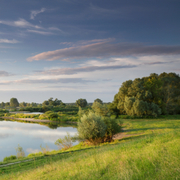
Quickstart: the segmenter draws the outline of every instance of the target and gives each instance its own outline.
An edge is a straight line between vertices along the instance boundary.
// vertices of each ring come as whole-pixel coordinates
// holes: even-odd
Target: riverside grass
[[[5,174],[1,173],[0,179],[53,179],[94,179],[110,179],[145,180],[145,179],[149,180],[180,179],[180,117],[169,119],[143,119],[123,120],[123,125],[125,129],[124,133],[131,136],[121,140],[113,144],[100,145],[99,147],[72,152],[60,155],[53,159],[53,156],[44,157],[41,163],[39,161],[29,162],[29,165],[19,164],[16,172],[13,172],[13,167],[9,167]]]

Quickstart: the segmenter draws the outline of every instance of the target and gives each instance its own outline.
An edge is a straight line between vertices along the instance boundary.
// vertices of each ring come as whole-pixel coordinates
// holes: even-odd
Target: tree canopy
[[[17,99],[15,98],[11,98],[10,101],[10,106],[13,107],[18,107],[19,105],[19,103]]]
[[[81,99],[76,100],[76,102],[77,106],[83,108],[81,107],[86,107],[87,105],[87,100],[85,99],[79,98]]]
[[[127,81],[123,82],[121,87],[120,88],[118,93],[114,96],[114,100],[109,106],[109,107],[114,113],[134,115],[140,116],[145,115],[153,115],[155,116],[161,114],[159,113],[168,114],[175,114],[180,113],[180,76],[174,73],[163,73],[159,75],[154,73],[149,75],[150,76]]]

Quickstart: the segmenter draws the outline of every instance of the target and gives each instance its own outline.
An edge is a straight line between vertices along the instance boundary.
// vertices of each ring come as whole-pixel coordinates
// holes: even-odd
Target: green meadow
[[[1,163],[0,172],[1,174],[0,179],[17,179],[28,180],[36,179],[34,180],[57,179],[83,179],[105,179],[103,180],[111,179],[118,180],[116,179],[131,180],[169,180],[176,180],[180,179],[180,115],[176,116],[165,116],[158,119],[122,119],[123,125],[123,131],[121,134],[121,139],[113,141],[115,142],[101,144],[97,146],[88,146],[82,143],[69,149],[66,151],[55,151],[31,157],[24,158],[24,160],[29,160],[29,161],[2,167],[6,163]],[[17,160],[15,160],[10,163],[17,162]]]

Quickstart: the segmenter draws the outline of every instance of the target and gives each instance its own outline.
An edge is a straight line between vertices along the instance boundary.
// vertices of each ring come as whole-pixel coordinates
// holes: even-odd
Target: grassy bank
[[[0,169],[1,174],[0,179],[116,179],[143,179],[180,179],[180,170],[179,166],[180,162],[180,120],[176,117],[170,119],[127,119],[123,120],[124,133],[127,137],[118,141],[114,144],[108,144],[99,146],[95,148],[86,149],[79,151],[74,151],[67,153],[63,153],[56,155],[49,155],[36,157],[31,161],[6,167]],[[81,145],[74,147],[71,150],[86,148]]]

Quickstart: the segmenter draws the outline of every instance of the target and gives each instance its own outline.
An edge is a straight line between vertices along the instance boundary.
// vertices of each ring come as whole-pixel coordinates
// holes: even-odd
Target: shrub
[[[18,144],[18,146],[19,147],[15,148],[17,153],[17,158],[21,158],[26,156],[25,155],[23,148]]]
[[[37,152],[39,153],[32,153],[28,154],[28,157],[32,157],[44,155],[43,154],[42,152]]]
[[[72,141],[71,137],[69,133],[67,133],[67,137],[66,135],[63,139],[59,138],[60,139],[56,140],[55,145],[57,145],[59,149],[66,150],[72,147]]]
[[[59,117],[58,114],[53,112],[53,113],[48,114],[48,119],[51,120],[55,120]]]
[[[103,119],[105,120],[104,121],[107,127],[106,132],[104,139],[104,141],[112,141],[113,134],[114,136],[115,134],[120,132],[121,130],[121,122],[118,122],[117,119],[113,118],[109,118],[107,117]]]
[[[43,154],[47,154],[45,153],[49,152],[49,147],[46,143],[46,147],[43,147],[41,144],[40,147],[41,149]]]
[[[4,162],[16,159],[18,158],[14,155],[10,155],[12,156],[6,157],[4,158],[3,161]]]
[[[39,119],[48,119],[48,115],[44,114],[40,114],[42,115],[39,115]]]
[[[93,142],[98,140],[99,139],[101,140],[105,135],[107,127],[103,120],[103,117],[94,113],[90,111],[88,115],[85,114],[83,115],[78,123],[78,129],[77,127],[78,133],[80,138],[85,139],[86,139]]]

